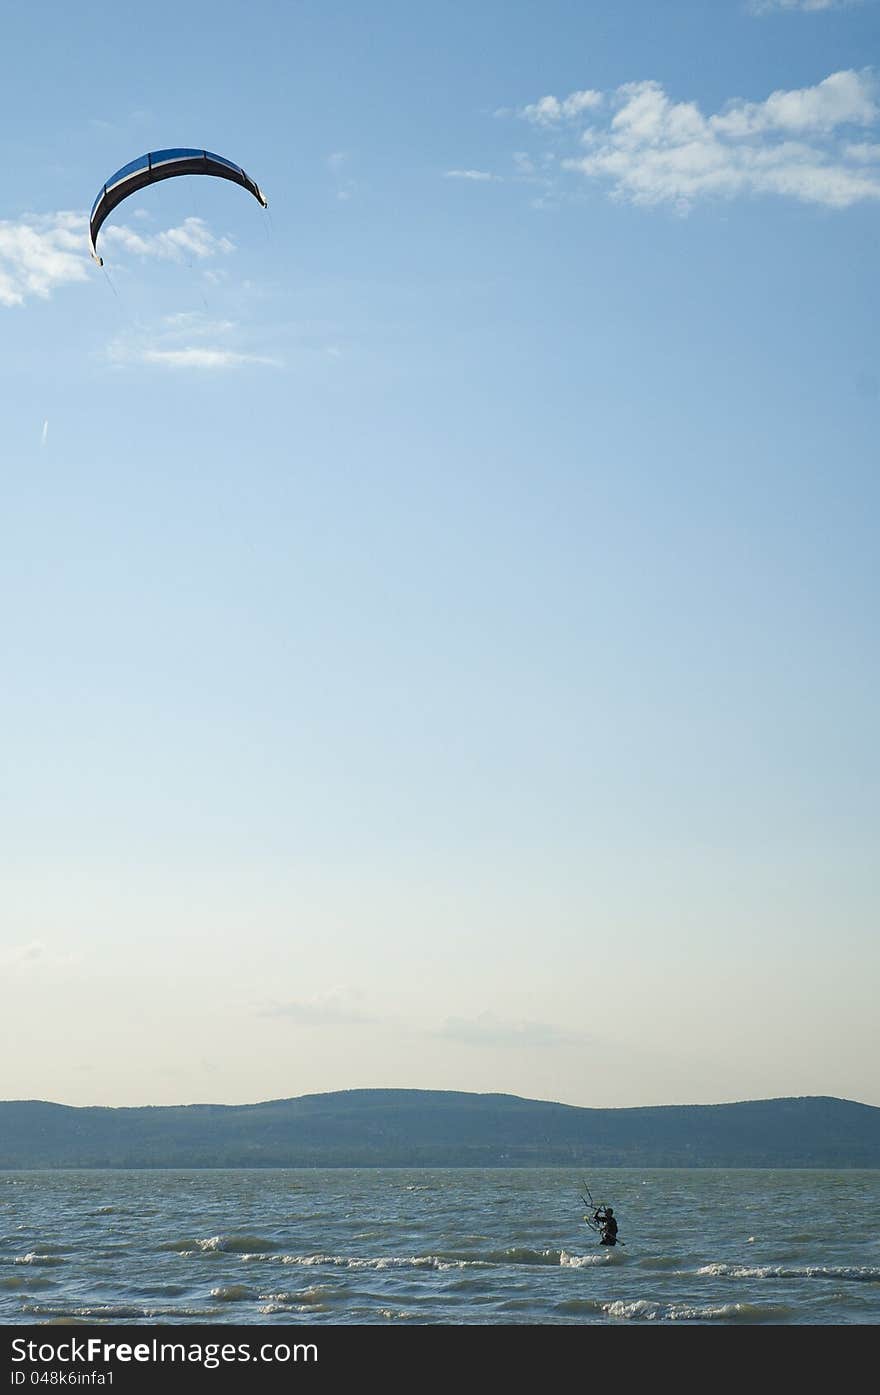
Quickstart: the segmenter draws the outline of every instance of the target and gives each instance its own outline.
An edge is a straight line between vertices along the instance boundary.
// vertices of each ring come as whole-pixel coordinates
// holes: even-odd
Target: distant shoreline
[[[204,1105],[125,1107],[66,1106],[38,1100],[0,1102],[0,1170],[110,1169],[171,1170],[305,1168],[613,1168],[880,1169],[880,1108],[831,1097],[796,1097],[729,1104],[592,1109],[497,1094],[378,1089],[345,1091],[242,1105]]]

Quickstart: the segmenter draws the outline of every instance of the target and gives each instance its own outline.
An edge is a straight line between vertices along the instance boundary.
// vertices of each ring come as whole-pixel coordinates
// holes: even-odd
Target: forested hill
[[[592,1109],[505,1095],[416,1090],[362,1089],[233,1106],[199,1104],[153,1107],[73,1107],[41,1101],[0,1101],[0,1168],[111,1167],[496,1166],[880,1168],[880,1108],[832,1097],[795,1097],[711,1105]]]

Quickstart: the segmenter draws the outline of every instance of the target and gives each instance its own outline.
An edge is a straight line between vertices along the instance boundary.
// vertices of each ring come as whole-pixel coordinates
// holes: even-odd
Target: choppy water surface
[[[516,1170],[375,1169],[0,1172],[0,1321],[6,1324],[87,1322],[216,1324],[873,1324],[880,1321],[880,1171],[624,1170],[597,1172],[587,1178],[595,1200],[610,1201],[619,1217],[622,1245],[609,1252],[583,1224],[579,1173],[556,1168]]]

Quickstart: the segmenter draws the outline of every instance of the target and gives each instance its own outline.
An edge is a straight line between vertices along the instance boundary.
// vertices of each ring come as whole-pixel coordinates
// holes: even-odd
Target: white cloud
[[[704,115],[694,101],[673,101],[657,81],[638,81],[619,86],[599,113],[597,104],[581,109],[590,113],[579,132],[580,152],[562,161],[563,167],[609,185],[613,196],[644,204],[672,203],[684,211],[700,198],[770,193],[837,208],[880,197],[880,178],[871,141],[853,141],[853,128],[874,128],[880,119],[875,76],[868,71],[838,71],[812,87],[777,91],[758,103],[735,98],[716,114]]]
[[[86,280],[89,274],[89,262],[86,240],[84,215],[63,211],[43,216],[25,217],[16,222],[0,220],[0,305],[17,306],[32,298],[48,299],[52,292],[63,285]]]
[[[88,253],[86,214],[70,211],[61,211],[45,215],[27,215],[16,221],[0,221],[0,306],[19,306],[31,299],[47,299],[60,287],[88,280],[95,270]],[[215,236],[200,218],[188,218],[179,226],[146,235],[125,225],[105,225],[100,237],[102,244],[144,257],[181,261],[194,257],[203,260],[234,251],[234,245],[228,238]]]
[[[452,169],[445,172],[444,178],[467,180],[465,181],[483,182],[496,181],[500,180],[500,176],[485,171],[474,169]]]
[[[216,237],[201,218],[189,217],[179,226],[156,233],[145,234],[123,225],[105,225],[101,233],[101,241],[106,245],[115,245],[143,257],[155,257],[166,260],[182,261],[189,257],[208,258],[221,254],[227,254],[235,250],[234,242],[225,237]]]
[[[551,95],[540,98],[536,103],[528,105],[523,109],[522,114],[526,119],[540,125],[554,125],[560,122],[575,119],[584,112],[602,104],[603,96],[599,91],[588,90],[574,91],[565,98],[559,99]]]
[[[848,144],[845,148],[845,152],[848,159],[861,163],[875,163],[880,162],[880,143],[863,142]]]
[[[872,75],[849,70],[835,73],[811,88],[775,91],[763,103],[731,102],[726,112],[710,118],[710,126],[718,133],[736,138],[774,131],[795,134],[813,133],[828,134],[838,126],[846,124],[869,126],[876,122],[878,115],[876,83]]]

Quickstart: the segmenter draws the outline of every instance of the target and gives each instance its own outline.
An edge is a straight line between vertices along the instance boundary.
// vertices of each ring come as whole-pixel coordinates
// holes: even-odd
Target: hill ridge
[[[231,1105],[205,1103],[134,1106],[71,1106],[43,1100],[0,1101],[0,1169],[111,1167],[563,1166],[879,1168],[880,1164],[880,1108],[831,1096],[788,1096],[717,1104],[586,1107],[499,1093],[378,1088],[360,1088]]]

